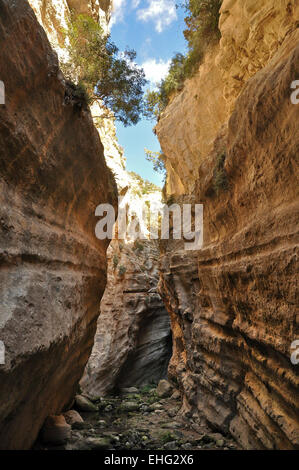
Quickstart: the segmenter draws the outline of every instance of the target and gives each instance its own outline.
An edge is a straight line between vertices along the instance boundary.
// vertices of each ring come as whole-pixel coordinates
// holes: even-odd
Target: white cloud
[[[151,87],[155,87],[157,83],[158,83],[167,75],[170,63],[170,60],[166,61],[153,59],[148,59],[141,65],[144,70],[146,77],[146,79],[150,82],[151,86]]]
[[[138,8],[139,4],[140,4],[141,0],[132,0],[132,8],[134,9]]]
[[[112,27],[115,23],[122,22],[124,19],[125,12],[127,0],[113,0],[113,4],[112,15],[110,23],[110,27]]]
[[[146,22],[149,21],[153,21],[155,24],[155,28],[158,33],[160,33],[168,26],[177,19],[177,15],[175,3],[175,0],[147,0],[148,6],[145,8],[137,10],[137,18],[142,21]]]

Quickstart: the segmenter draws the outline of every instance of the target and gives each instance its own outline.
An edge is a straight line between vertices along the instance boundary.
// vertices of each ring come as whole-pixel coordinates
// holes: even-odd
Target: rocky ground
[[[175,392],[169,397],[162,398],[163,392],[158,395],[156,387],[146,387],[142,389],[130,388],[125,390],[121,395],[89,399],[85,396],[77,396],[75,406],[79,413],[75,411],[68,412],[64,416],[52,418],[60,418],[60,422],[52,423],[49,428],[42,431],[39,441],[35,444],[35,449],[50,450],[121,450],[125,449],[132,450],[166,450],[237,449],[237,446],[233,440],[219,433],[215,433],[203,426],[194,423],[190,417],[187,418],[179,415],[181,404],[179,393]]]

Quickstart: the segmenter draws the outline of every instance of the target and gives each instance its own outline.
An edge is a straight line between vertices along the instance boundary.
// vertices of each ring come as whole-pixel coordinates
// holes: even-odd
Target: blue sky
[[[161,80],[167,72],[170,60],[176,52],[185,52],[186,44],[183,36],[184,24],[184,10],[175,8],[176,0],[114,0],[114,11],[111,24],[111,37],[114,43],[122,50],[128,47],[137,51],[137,64],[143,66],[151,87]],[[124,147],[127,163],[127,169],[139,173],[142,177],[162,186],[162,177],[153,171],[151,163],[146,161],[144,151],[145,147],[153,151],[160,151],[159,143],[152,131],[155,122],[143,120],[137,125],[125,128],[117,122],[117,133],[120,145]]]

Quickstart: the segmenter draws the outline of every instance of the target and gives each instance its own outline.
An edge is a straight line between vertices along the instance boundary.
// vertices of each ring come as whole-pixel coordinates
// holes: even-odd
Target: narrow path
[[[94,450],[120,450],[124,449],[131,450],[157,450],[161,449],[174,450],[223,449],[227,450],[239,448],[233,440],[192,422],[192,419],[186,419],[179,415],[181,400],[174,395],[168,398],[158,398],[155,388],[151,389],[147,388],[119,396],[112,396],[99,399],[94,402],[99,410],[95,412],[80,412],[84,422],[72,424],[71,437],[65,445],[56,447],[44,446],[37,444],[35,448],[43,449]]]

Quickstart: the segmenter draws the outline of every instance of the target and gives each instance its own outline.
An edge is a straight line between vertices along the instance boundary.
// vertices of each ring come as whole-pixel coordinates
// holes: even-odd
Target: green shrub
[[[144,179],[139,175],[133,171],[129,171],[128,173],[135,179],[139,187],[135,189],[132,189],[133,194],[137,195],[137,196],[141,197],[142,195],[149,194],[152,192],[160,191],[160,189],[158,186],[151,182],[146,179]]]
[[[187,14],[185,21],[187,28],[183,33],[188,44],[188,51],[186,55],[178,53],[175,55],[171,62],[168,74],[164,80],[159,84],[157,91],[147,91],[145,98],[145,115],[150,119],[159,119],[160,114],[164,110],[168,103],[172,94],[179,91],[183,88],[185,80],[191,77],[197,72],[205,52],[209,44],[219,41],[220,37],[220,33],[218,25],[222,0],[186,0],[183,4]]]
[[[126,267],[122,265],[120,265],[119,268],[118,272],[120,276],[124,276],[124,275],[126,272]]]
[[[214,168],[213,180],[213,184],[214,190],[217,194],[222,190],[227,190],[228,188],[228,184],[227,175],[224,166],[226,157],[225,153],[222,153],[217,156],[215,170]]]
[[[153,384],[149,384],[144,386],[140,389],[140,393],[144,395],[146,395],[152,390],[156,387],[156,385],[152,383]]]
[[[171,195],[167,198],[166,203],[169,207],[170,206],[174,204],[175,204],[175,199],[174,195]]]
[[[74,104],[72,105],[79,110],[83,109],[86,110],[91,103],[91,101],[88,93],[84,84],[80,82],[77,84],[69,80],[66,81],[66,85],[65,102],[66,104],[70,103]]]
[[[160,174],[162,174],[164,178],[163,177],[164,183],[166,178],[165,157],[162,152],[154,152],[149,150],[145,148],[146,160],[152,163],[154,171]]]
[[[175,436],[169,431],[167,431],[160,434],[160,440],[161,440],[163,444],[167,444],[165,443],[173,441],[175,440]]]
[[[133,248],[137,251],[140,252],[144,250],[144,246],[140,241],[136,240],[135,240]]]
[[[188,15],[185,19],[187,28],[184,32],[184,36],[188,43],[188,54],[186,60],[186,66],[187,72],[190,76],[196,71],[206,49],[210,43],[218,41],[220,38],[220,33],[218,25],[222,0],[186,0],[185,4],[185,8]]]
[[[113,265],[115,270],[118,265],[119,261],[118,255],[116,254],[114,254],[113,259]]]

